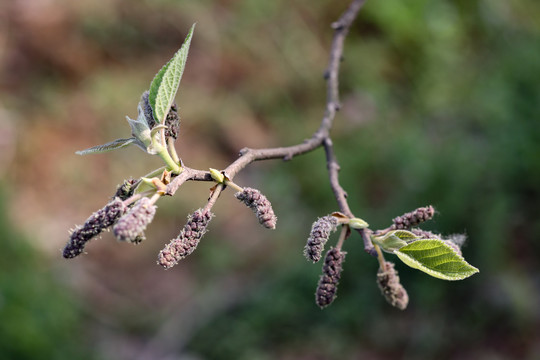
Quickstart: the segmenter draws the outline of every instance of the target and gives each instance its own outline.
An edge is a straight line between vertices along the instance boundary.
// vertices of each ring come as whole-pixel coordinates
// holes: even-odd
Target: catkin
[[[203,213],[202,209],[199,209],[188,216],[188,220],[184,227],[181,231],[177,238],[173,239],[170,243],[166,245],[164,249],[159,252],[157,263],[167,269],[171,268],[184,258],[191,254],[196,248],[200,240],[207,230],[207,226],[214,215],[209,210]]]
[[[377,283],[382,294],[388,302],[393,306],[401,310],[403,310],[407,307],[409,298],[407,293],[403,286],[400,283],[397,271],[394,268],[394,264],[390,262],[385,262],[385,268],[383,269],[379,268],[377,275]]]
[[[315,295],[316,299],[316,303],[321,309],[324,308],[332,303],[336,297],[337,287],[341,277],[342,267],[346,253],[336,248],[331,248],[326,254],[323,267],[323,273],[319,281]]]
[[[140,242],[138,238],[144,231],[149,223],[152,221],[156,211],[156,206],[152,204],[149,198],[143,197],[123,216],[116,223],[113,228],[113,232],[117,239],[121,241],[134,242],[132,243]]]
[[[87,242],[115,223],[126,211],[126,207],[123,202],[119,197],[116,197],[104,207],[91,215],[82,226],[78,226],[71,234],[68,242],[63,250],[63,258],[72,258],[77,256],[82,253]]]
[[[238,200],[242,201],[245,205],[252,209],[258,219],[260,224],[266,228],[271,229],[275,229],[277,220],[277,218],[275,215],[270,202],[260,191],[252,188],[246,187],[241,191],[236,193],[235,196]]]
[[[325,245],[328,240],[331,233],[337,229],[338,219],[333,216],[329,215],[318,219],[317,221],[313,223],[311,231],[304,249],[304,256],[309,260],[315,263],[319,261],[322,255],[323,250]]]
[[[435,209],[431,206],[417,208],[417,209],[413,211],[397,217],[393,221],[394,223],[392,227],[394,229],[409,229],[421,223],[429,220],[434,217]]]

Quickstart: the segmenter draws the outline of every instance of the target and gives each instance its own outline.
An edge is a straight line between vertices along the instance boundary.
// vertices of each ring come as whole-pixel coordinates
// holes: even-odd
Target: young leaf
[[[436,278],[447,280],[462,280],[480,271],[465,261],[463,257],[457,254],[454,249],[439,239],[421,239],[413,242],[393,252],[405,263],[411,267],[422,271]]]
[[[152,108],[154,118],[157,123],[163,123],[175,98],[184,70],[195,25],[195,23],[191,28],[182,46],[166,65],[163,66],[154,78],[150,86],[149,93],[149,103]]]
[[[137,141],[135,138],[130,138],[128,139],[117,139],[111,142],[102,145],[98,145],[81,151],[76,151],[76,154],[80,155],[84,155],[97,153],[101,153],[118,149],[125,147]]]
[[[392,231],[381,237],[373,237],[372,241],[381,247],[385,251],[391,253],[407,245],[407,241],[408,242],[418,239],[413,233],[405,230],[396,230]]]

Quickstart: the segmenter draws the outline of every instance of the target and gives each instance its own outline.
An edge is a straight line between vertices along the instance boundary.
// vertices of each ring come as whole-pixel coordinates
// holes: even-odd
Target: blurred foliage
[[[243,146],[278,146],[299,143],[316,129],[324,111],[325,89],[322,77],[331,38],[330,26],[346,5],[320,1],[152,1],[70,2],[58,0],[49,2],[16,1],[2,7],[8,23],[7,39],[0,40],[2,115],[17,125],[16,155],[1,186],[9,193],[7,212],[29,241],[23,241],[5,220],[2,224],[0,292],[0,358],[61,358],[86,356],[107,359],[434,359],[537,359],[540,355],[540,245],[540,186],[540,7],[536,0],[450,0],[368,1],[346,40],[340,87],[343,106],[332,133],[341,169],[340,178],[354,213],[375,228],[387,227],[393,217],[431,203],[440,212],[426,228],[446,234],[466,232],[469,238],[463,250],[467,260],[482,272],[462,282],[443,282],[397,263],[397,269],[412,301],[404,313],[387,306],[375,285],[376,261],[364,253],[358,236],[346,241],[347,256],[336,302],[322,312],[316,307],[313,296],[321,267],[305,262],[301,251],[313,220],[336,210],[321,149],[284,163],[278,161],[253,164],[236,178],[239,184],[260,188],[272,201],[279,218],[276,232],[260,229],[249,211],[224,194],[214,209],[217,215],[196,253],[168,273],[154,266],[155,254],[179,229],[187,214],[205,202],[209,186],[189,183],[176,199],[163,199],[148,241],[136,248],[113,243],[107,236],[90,244],[86,257],[64,263],[57,250],[65,243],[65,231],[104,203],[124,177],[141,175],[160,163],[157,159],[142,157],[138,149],[85,158],[72,156],[73,151],[124,136],[129,131],[123,115],[134,116],[138,98],[162,64],[176,51],[193,21],[198,23],[178,98],[183,124],[178,149],[187,165],[203,169],[225,167]]]
[[[5,214],[5,197],[3,193],[0,197],[0,212],[5,215],[0,218],[0,236],[2,240],[0,250],[0,356],[5,359],[89,359],[84,350],[90,345],[86,338],[87,330],[83,326],[83,315],[76,299],[66,286],[62,285],[56,278],[60,276],[55,268],[47,268],[42,259],[10,225]]]

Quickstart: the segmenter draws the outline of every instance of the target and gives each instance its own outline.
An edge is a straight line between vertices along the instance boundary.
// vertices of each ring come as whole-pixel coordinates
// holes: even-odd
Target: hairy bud
[[[342,265],[344,261],[346,253],[336,248],[331,248],[327,253],[324,261],[323,270],[323,274],[320,278],[316,292],[316,303],[321,309],[331,304],[334,300],[336,296],[337,288],[341,275],[342,269]]]
[[[120,198],[121,200],[125,200],[132,196],[133,195],[135,190],[135,186],[134,186],[138,181],[134,179],[130,179],[128,180],[124,180],[123,184],[118,187],[116,192],[114,196]]]
[[[407,293],[403,286],[400,283],[397,271],[394,268],[394,264],[390,262],[385,262],[385,270],[379,268],[377,276],[377,283],[383,295],[389,304],[401,310],[403,310],[407,307],[409,298]]]
[[[166,245],[164,249],[159,252],[157,263],[167,269],[171,268],[181,260],[189,255],[195,250],[198,245],[200,240],[205,233],[208,225],[214,215],[209,211],[203,213],[201,208],[188,216],[188,220],[184,227],[181,231],[177,238],[173,239],[170,243]]]
[[[143,233],[147,226],[153,219],[157,207],[150,202],[150,199],[143,197],[123,216],[119,219],[113,228],[114,234],[119,241],[137,242],[137,237]]]
[[[304,256],[309,260],[315,263],[319,261],[322,255],[322,252],[326,243],[329,238],[330,234],[337,229],[338,219],[333,216],[329,215],[318,219],[317,221],[313,223],[311,231],[306,245],[304,249]]]
[[[247,206],[253,210],[257,217],[260,223],[266,228],[271,229],[275,229],[277,220],[277,218],[275,215],[270,202],[260,191],[252,188],[246,187],[241,192],[237,192],[235,195],[236,198],[241,201]]]
[[[63,251],[63,258],[72,258],[77,256],[82,253],[87,242],[115,223],[126,211],[126,207],[123,202],[119,197],[115,197],[111,202],[101,209],[92,214],[86,221],[83,226],[79,226],[71,233],[70,238]]]
[[[401,216],[397,217],[393,220],[394,223],[392,227],[394,229],[409,229],[412,227],[416,226],[421,223],[431,219],[434,215],[435,209],[431,206],[417,208],[417,209],[411,212],[405,214]]]
[[[146,120],[150,129],[152,129],[156,124],[156,122],[153,116],[153,111],[151,106],[149,102],[149,91],[145,91],[142,95],[141,97],[141,101],[143,104],[143,109]]]

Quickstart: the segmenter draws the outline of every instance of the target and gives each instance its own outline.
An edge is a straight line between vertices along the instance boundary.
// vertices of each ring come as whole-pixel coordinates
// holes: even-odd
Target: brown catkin
[[[78,226],[71,234],[68,242],[63,250],[63,258],[72,258],[77,256],[82,253],[87,242],[115,223],[126,211],[126,207],[123,202],[119,197],[116,197],[104,207],[91,215],[82,226]]]
[[[323,273],[319,281],[315,295],[316,299],[316,304],[322,309],[331,304],[336,297],[337,287],[341,277],[342,267],[346,253],[336,248],[331,248],[326,254],[323,267]]]
[[[407,293],[403,286],[400,283],[397,271],[394,268],[394,264],[390,262],[385,262],[385,269],[379,268],[377,276],[377,283],[383,295],[389,304],[401,310],[403,310],[407,307],[409,298]]]
[[[203,213],[203,209],[199,209],[188,216],[188,220],[184,227],[181,231],[177,238],[173,239],[170,243],[166,245],[164,249],[159,252],[157,263],[167,269],[171,268],[184,258],[191,254],[196,248],[200,240],[205,233],[208,225],[214,215],[209,210]]]
[[[413,211],[400,216],[393,219],[394,224],[392,226],[393,229],[409,229],[416,226],[421,223],[430,220],[434,215],[435,210],[430,204],[429,206],[417,208],[417,209]]]
[[[331,233],[337,229],[338,219],[333,216],[329,215],[318,219],[317,221],[313,223],[311,231],[304,249],[304,255],[306,258],[314,263],[319,261],[322,255],[323,250],[325,245],[328,240]]]
[[[143,197],[123,216],[117,221],[113,228],[113,232],[117,239],[121,241],[125,241],[135,243],[140,242],[139,237],[144,231],[149,223],[152,221],[156,211],[156,206],[152,204],[149,198]]]
[[[260,191],[252,188],[246,187],[241,191],[236,193],[235,196],[238,200],[242,201],[245,205],[252,209],[258,219],[260,224],[266,228],[271,229],[275,229],[277,220],[277,218],[275,215],[270,202]]]

